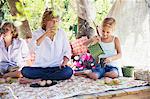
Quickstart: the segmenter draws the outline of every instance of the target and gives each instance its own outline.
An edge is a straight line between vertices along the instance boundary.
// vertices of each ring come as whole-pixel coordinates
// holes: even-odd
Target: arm
[[[114,44],[115,42],[115,48],[117,52],[117,54],[113,56],[106,58],[105,62],[108,63],[115,60],[120,59],[122,55],[121,48],[120,41],[118,37],[115,37]]]
[[[68,62],[71,57],[72,53],[71,55],[71,47],[67,38],[64,32],[63,36],[64,36],[63,40],[64,38],[63,42],[64,48],[63,46],[63,51],[64,55],[62,65],[60,66],[64,66],[67,65]]]
[[[91,38],[84,42],[83,45],[88,46],[89,46],[89,44],[93,43],[94,44],[101,41],[100,37],[99,36],[95,36]]]
[[[65,56],[63,57],[63,61],[62,65],[63,67],[66,66],[69,60],[69,58]]]
[[[93,39],[91,38],[87,40],[82,44],[86,46],[87,46],[93,42]]]
[[[47,29],[45,33],[36,40],[36,45],[39,46],[45,38],[47,35],[52,41],[53,39],[53,38],[56,33],[56,29],[54,27],[52,28]]]
[[[36,45],[39,46],[43,40],[44,40],[47,35],[47,32],[46,32],[36,40]]]

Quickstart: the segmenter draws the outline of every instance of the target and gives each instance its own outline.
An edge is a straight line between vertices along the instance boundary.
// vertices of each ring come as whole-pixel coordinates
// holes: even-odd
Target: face
[[[103,38],[107,38],[111,36],[112,30],[112,28],[108,27],[104,26],[106,27],[103,27],[102,32],[102,36]]]
[[[3,32],[4,37],[7,36],[12,36],[13,35],[12,32],[11,28],[8,26],[4,26],[3,28],[4,34]]]
[[[47,22],[46,29],[51,28],[57,28],[58,26],[58,20],[59,22],[58,18],[53,18],[52,20],[48,21]]]

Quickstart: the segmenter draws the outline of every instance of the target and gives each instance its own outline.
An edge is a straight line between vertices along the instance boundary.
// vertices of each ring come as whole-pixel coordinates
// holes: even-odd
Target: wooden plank
[[[128,93],[126,94],[134,94],[139,93],[145,91],[150,91],[150,86],[144,86],[140,87],[132,88],[126,89],[122,89],[126,92]]]
[[[137,94],[133,94],[122,96],[114,97],[110,99],[150,99],[150,92],[148,91],[144,92],[138,93]]]
[[[109,92],[108,90],[108,92],[104,92],[99,94],[96,94],[97,96],[96,95],[97,99],[99,99],[112,98],[112,96]]]
[[[93,95],[82,95],[80,96],[70,97],[66,99],[97,99],[97,97]]]
[[[127,95],[127,93],[123,90],[118,90],[116,91],[109,91],[109,93],[113,96],[111,97],[120,96]]]
[[[150,99],[150,86],[141,86],[143,87],[138,87],[126,89],[119,90],[113,91],[109,91],[101,93],[98,93],[90,95],[83,95],[72,98],[75,99],[130,99],[128,98],[133,99]],[[141,95],[143,96],[140,96]]]

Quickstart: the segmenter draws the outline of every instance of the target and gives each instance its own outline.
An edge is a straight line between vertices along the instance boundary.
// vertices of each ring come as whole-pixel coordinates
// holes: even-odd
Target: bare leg
[[[89,70],[84,70],[86,71],[78,72],[74,73],[75,76],[88,77],[88,73],[89,74],[93,71]]]
[[[96,73],[92,72],[86,75],[88,76],[88,77],[92,79],[97,80],[99,77]]]
[[[107,72],[105,73],[105,77],[116,78],[118,77],[118,73],[113,71],[109,72]],[[99,78],[98,74],[97,74],[93,72],[87,74],[89,78],[91,78],[95,80],[97,80]]]
[[[7,81],[3,78],[0,78],[0,84],[2,84],[6,82]]]
[[[109,72],[107,72],[105,73],[105,77],[116,78],[118,77],[118,73],[113,71]]]
[[[18,78],[22,77],[21,72],[19,71],[15,71],[13,72],[9,72],[3,75],[3,78],[11,77],[14,78]]]
[[[83,72],[75,72],[74,75],[76,76],[80,76],[86,74]]]
[[[24,78],[19,78],[18,80],[20,84],[22,84],[33,83],[41,81],[41,79],[30,79],[23,77]]]
[[[86,76],[88,75],[83,72],[77,72],[73,74],[76,76],[85,77],[88,77]]]

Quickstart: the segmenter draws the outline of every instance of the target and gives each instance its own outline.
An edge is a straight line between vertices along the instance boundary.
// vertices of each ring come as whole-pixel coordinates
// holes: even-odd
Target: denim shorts
[[[102,68],[103,67],[98,66],[94,69],[92,69],[92,72],[96,73],[99,77],[99,79],[103,77],[104,77],[105,73],[113,71],[114,72],[118,73],[119,76],[119,73],[118,68],[114,67],[115,66],[106,65],[106,66]]]

